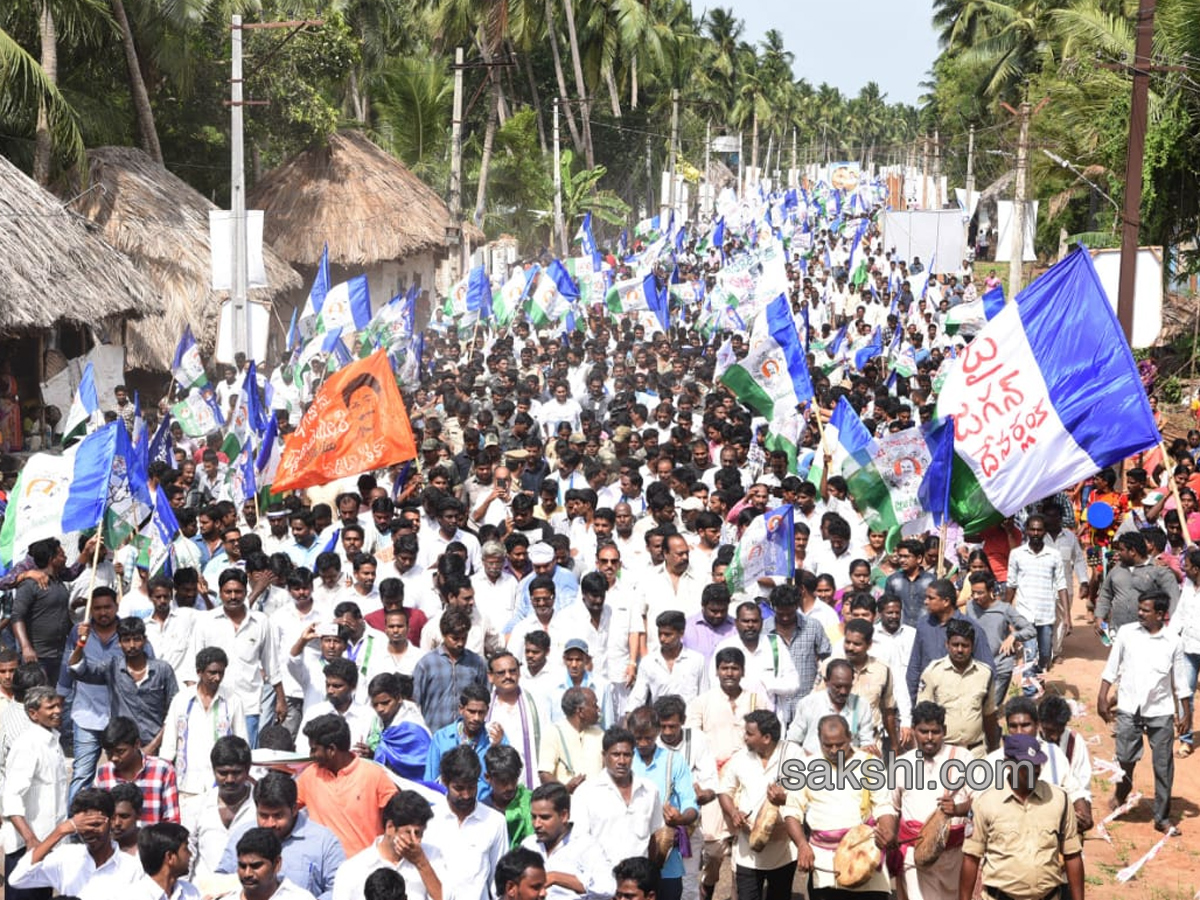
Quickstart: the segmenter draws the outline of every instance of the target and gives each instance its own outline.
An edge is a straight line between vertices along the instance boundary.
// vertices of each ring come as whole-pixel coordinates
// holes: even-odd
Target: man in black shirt
[[[57,684],[66,638],[71,625],[69,614],[69,591],[61,579],[66,566],[65,553],[59,540],[55,538],[47,538],[31,544],[28,551],[37,569],[46,576],[44,586],[35,578],[24,579],[17,587],[13,605],[12,626],[24,662],[38,662],[46,673],[50,684]]]

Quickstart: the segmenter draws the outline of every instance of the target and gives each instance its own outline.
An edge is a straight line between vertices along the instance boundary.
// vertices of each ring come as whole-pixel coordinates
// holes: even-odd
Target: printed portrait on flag
[[[917,518],[922,512],[918,492],[922,479],[930,461],[930,452],[919,428],[911,428],[882,436],[877,444],[876,466],[886,483],[898,523],[902,525]]]
[[[844,191],[856,191],[859,185],[861,174],[860,167],[857,162],[839,162],[830,164],[829,177],[829,183],[834,189]]]
[[[284,447],[273,489],[283,491],[318,485],[416,458],[416,447],[410,423],[385,351],[380,350],[363,360],[347,366],[328,378]]]

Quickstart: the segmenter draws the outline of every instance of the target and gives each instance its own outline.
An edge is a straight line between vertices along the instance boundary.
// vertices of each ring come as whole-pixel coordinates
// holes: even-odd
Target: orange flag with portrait
[[[339,370],[324,382],[296,430],[285,441],[272,491],[276,493],[325,484],[416,458],[416,445],[409,417],[393,375],[386,351],[380,350],[368,357]]]

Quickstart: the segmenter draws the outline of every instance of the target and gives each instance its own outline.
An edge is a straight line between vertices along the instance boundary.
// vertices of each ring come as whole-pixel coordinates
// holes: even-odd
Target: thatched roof
[[[47,328],[62,320],[94,325],[109,317],[146,314],[157,308],[156,290],[149,280],[123,255],[104,241],[85,219],[63,208],[60,202],[4,158],[0,156],[0,259],[4,259],[4,275],[0,282],[0,333]]]
[[[267,175],[249,195],[249,205],[265,211],[265,238],[281,256],[296,265],[315,267],[328,241],[330,264],[355,269],[429,252],[442,253],[446,251],[446,229],[452,220],[443,199],[401,163],[357,131],[341,131],[330,136],[326,145],[310,147]],[[463,227],[467,237],[474,245],[483,241],[483,233],[469,223]]]
[[[167,370],[185,325],[190,325],[199,343],[209,352],[215,346],[221,303],[229,294],[210,290],[209,211],[217,208],[212,202],[136,148],[107,146],[88,152],[92,189],[80,197],[73,206],[101,229],[106,240],[132,259],[154,284],[163,300],[159,312],[127,330],[128,364],[131,368]],[[268,303],[278,295],[303,286],[299,275],[265,245],[264,259],[269,287],[249,290],[250,299]]]

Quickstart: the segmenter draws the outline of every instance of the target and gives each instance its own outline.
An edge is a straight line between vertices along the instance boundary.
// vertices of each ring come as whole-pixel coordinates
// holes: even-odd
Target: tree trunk
[[[619,96],[619,90],[614,77],[613,70],[611,65],[606,65],[604,74],[608,91],[610,98],[611,108],[614,118],[621,118],[621,110]]]
[[[631,58],[630,79],[631,77],[631,108],[636,110],[638,108],[639,94],[639,87],[637,63],[637,54],[635,53]]]
[[[552,53],[559,93],[561,107],[566,119],[576,154],[583,151],[583,143],[575,121],[573,111],[569,102],[569,94],[563,69],[560,54],[554,16],[554,0],[545,0],[546,24]]]
[[[585,82],[583,77],[581,59],[574,19],[572,0],[563,0],[575,79],[580,102],[580,115],[586,165],[590,169],[595,168],[594,152],[590,127],[590,103]]]
[[[476,43],[480,52],[481,58],[487,68],[487,76],[499,99],[498,105],[499,125],[502,127],[509,117],[508,107],[503,87],[498,70],[491,65],[495,57],[492,51],[482,39],[482,32],[476,36]]]
[[[525,70],[525,74],[529,85],[536,122],[541,150],[544,156],[548,151],[548,146],[544,122],[541,108],[540,97],[530,59],[528,54],[520,54]],[[517,53],[513,52],[514,58]]]
[[[499,79],[494,77],[491,91],[492,95],[482,150],[474,216],[473,220],[476,226],[482,228],[484,217],[489,170],[502,99],[502,94]]]
[[[352,68],[349,75],[349,87],[351,112],[357,122],[368,125],[368,101],[359,79],[358,71]]]
[[[759,143],[758,136],[758,128],[757,105],[756,103],[752,115],[752,136],[751,159],[751,164],[754,168],[755,180],[756,185],[761,182],[761,174],[758,169],[758,147]]]
[[[133,35],[122,0],[109,0],[113,14],[121,33],[132,97],[142,149],[150,155],[161,166],[163,162],[162,154],[156,131],[153,112],[145,83],[142,76]]]
[[[42,186],[48,185],[50,179],[52,159],[52,142],[47,107],[43,97],[39,101],[36,131],[33,176],[35,181]],[[52,83],[57,83],[57,63],[56,28],[49,0],[45,0],[42,4],[39,27],[41,44],[41,55],[40,62],[48,80]]]

